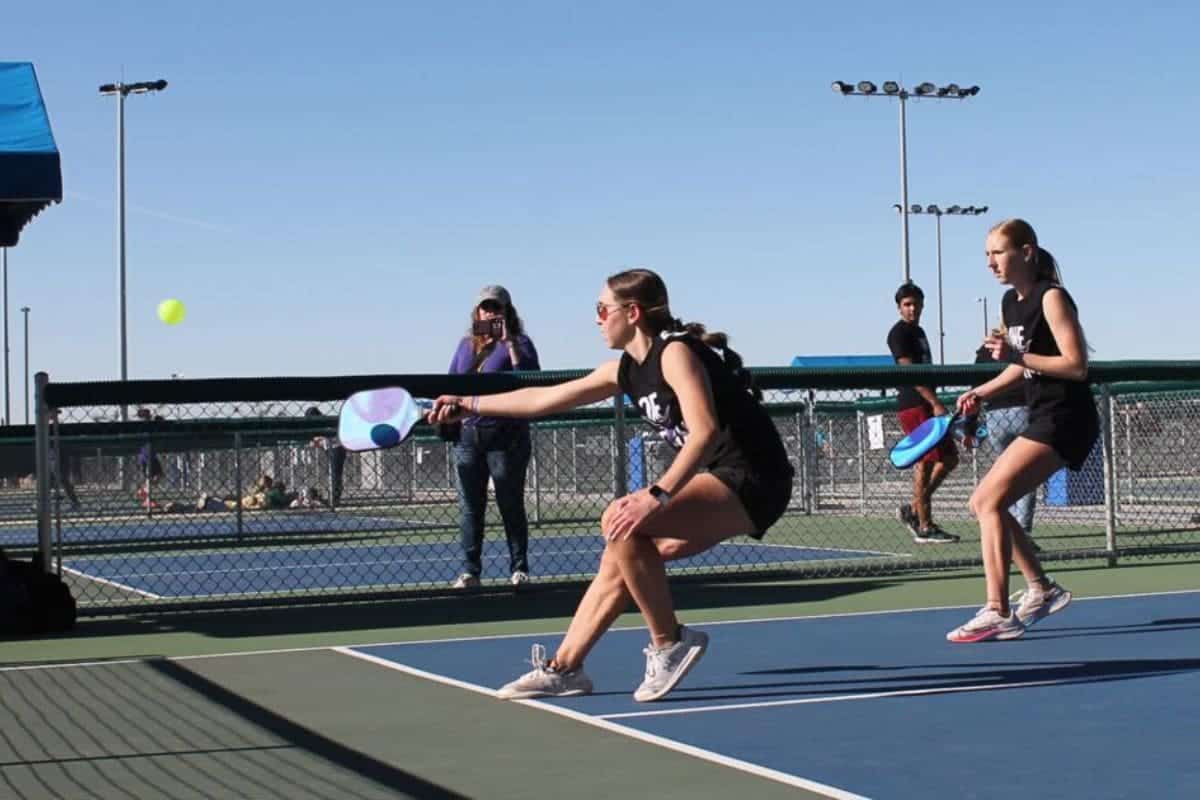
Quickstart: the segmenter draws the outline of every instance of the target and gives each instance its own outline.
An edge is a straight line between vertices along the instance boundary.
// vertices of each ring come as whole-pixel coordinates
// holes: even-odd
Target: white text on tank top
[[[681,448],[685,444],[688,434],[686,424],[682,421],[675,425],[671,425],[667,408],[658,404],[658,391],[637,398],[637,402],[646,420],[659,429],[659,436],[674,448]]]

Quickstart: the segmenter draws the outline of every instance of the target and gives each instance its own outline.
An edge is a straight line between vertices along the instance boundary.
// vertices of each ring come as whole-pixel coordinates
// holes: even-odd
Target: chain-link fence
[[[38,429],[9,427],[0,443],[5,485],[0,490],[0,546],[17,555],[40,548],[73,586],[83,610],[93,612],[310,598],[445,592],[462,569],[455,447],[426,425],[394,449],[350,454],[336,444],[337,399],[371,386],[402,384],[418,395],[482,393],[565,380],[579,372],[500,376],[399,376],[352,378],[54,384],[38,381]],[[941,385],[947,400],[995,371],[985,367],[755,370],[769,408],[797,470],[792,505],[763,541],[740,537],[669,567],[674,574],[756,575],[782,573],[822,576],[869,574],[979,564],[978,529],[967,508],[967,497],[998,454],[988,443],[961,451],[961,461],[934,496],[934,518],[958,543],[918,543],[896,513],[912,497],[912,474],[890,467],[887,451],[902,435],[887,387],[918,382]],[[1200,364],[1139,364],[1094,366],[1092,381],[1105,432],[1081,472],[1058,472],[1038,490],[1032,535],[1046,559],[1160,557],[1200,551],[1200,456],[1195,445],[1200,406]],[[598,534],[598,516],[614,497],[650,483],[668,466],[674,451],[615,401],[531,424],[532,451],[525,490],[532,585],[588,579],[604,545]],[[485,584],[504,585],[510,577],[503,520],[489,501],[483,565]]]

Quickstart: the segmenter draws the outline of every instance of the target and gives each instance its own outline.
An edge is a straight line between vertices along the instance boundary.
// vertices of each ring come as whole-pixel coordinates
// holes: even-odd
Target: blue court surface
[[[63,518],[62,543],[69,544],[130,542],[249,536],[288,533],[418,530],[445,528],[447,524],[390,517],[348,514],[344,512],[301,510],[243,512],[242,530],[239,535],[235,512],[169,514],[88,520],[76,518]],[[21,547],[35,547],[37,543],[37,523],[30,523],[0,528],[0,546]]]
[[[630,695],[642,677],[645,630],[616,630],[604,636],[585,664],[597,692],[590,696],[524,703],[833,797],[910,798],[1194,798],[1200,783],[1197,741],[1200,681],[1200,592],[1078,601],[1013,641],[963,645],[946,643],[944,633],[966,620],[975,609],[944,609],[700,625],[712,637],[708,653],[674,693],[657,703],[639,704]],[[343,652],[470,690],[487,692],[527,670],[531,644],[541,641],[552,654],[559,635],[503,637],[345,648]]]
[[[252,591],[259,593],[318,588],[342,588],[451,582],[461,571],[461,551],[457,540],[440,542],[418,542],[362,546],[292,546],[285,549],[248,548],[218,552],[123,555],[63,559],[64,568],[75,574],[153,597],[207,596]],[[729,541],[701,554],[668,565],[675,570],[698,566],[811,562],[815,560],[864,558],[891,555],[881,552],[773,545],[746,540]],[[604,546],[599,534],[552,537],[530,537],[528,554],[536,579],[593,574]],[[485,576],[508,578],[508,554],[504,542],[486,542],[483,563]]]

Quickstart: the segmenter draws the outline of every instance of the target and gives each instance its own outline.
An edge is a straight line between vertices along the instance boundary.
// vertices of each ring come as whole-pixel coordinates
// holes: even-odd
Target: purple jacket
[[[475,360],[471,337],[465,337],[460,341],[449,366],[449,374],[466,374],[472,372],[487,373],[520,370],[525,371],[536,371],[541,369],[536,349],[531,339],[523,333],[514,340],[517,357],[517,366],[513,366],[507,346],[502,342],[497,344],[477,370],[471,370]],[[494,425],[502,422],[512,424],[516,420],[486,417],[478,417],[465,419],[464,424]]]

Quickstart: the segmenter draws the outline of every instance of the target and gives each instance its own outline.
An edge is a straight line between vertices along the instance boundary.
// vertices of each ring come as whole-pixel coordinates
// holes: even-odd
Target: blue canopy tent
[[[841,367],[888,366],[894,365],[894,359],[889,355],[818,355],[814,356],[795,356],[791,363],[791,367],[811,367],[818,368]]]
[[[33,66],[26,62],[0,62],[0,247],[16,246],[21,231],[30,220],[51,203],[62,202],[62,183],[60,159]]]

